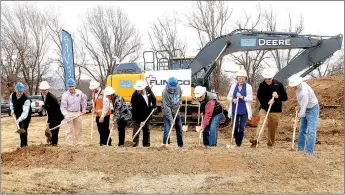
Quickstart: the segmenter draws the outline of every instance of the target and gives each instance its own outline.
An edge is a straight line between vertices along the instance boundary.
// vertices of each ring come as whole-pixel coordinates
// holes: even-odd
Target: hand
[[[277,92],[273,92],[273,97],[276,99],[278,99],[279,96],[278,96]]]
[[[145,122],[141,122],[140,125],[140,127],[144,127],[145,126]]]
[[[19,125],[19,124],[21,121],[20,122],[18,118],[16,121],[17,124]]]
[[[296,128],[298,123],[299,123],[299,118],[297,117],[296,123],[294,119],[292,122],[292,126],[295,128]]]
[[[11,116],[14,116],[14,112],[11,112]]]
[[[92,108],[91,111],[92,114],[94,114],[94,108]]]
[[[297,105],[295,108],[295,111],[299,110],[299,107]]]
[[[86,110],[84,110],[83,109],[82,114],[86,114]]]
[[[270,105],[272,105],[275,101],[272,99],[267,103]]]
[[[243,96],[239,93],[237,93],[236,96],[241,99],[243,99]]]
[[[179,105],[180,108],[182,105],[182,101],[180,101],[178,105]]]
[[[236,104],[237,103],[237,99],[233,99],[232,102]]]
[[[104,121],[104,117],[100,117],[99,122],[99,123],[103,123]]]
[[[200,132],[199,130],[200,133],[204,131],[204,129],[201,125],[200,128]]]
[[[172,118],[170,121],[171,126],[175,125],[174,124],[174,122]]]

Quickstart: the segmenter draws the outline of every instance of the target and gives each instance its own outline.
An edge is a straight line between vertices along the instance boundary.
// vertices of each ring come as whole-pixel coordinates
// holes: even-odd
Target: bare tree
[[[235,63],[236,64],[245,69],[248,75],[248,83],[249,83],[253,86],[253,90],[256,90],[259,84],[261,77],[260,75],[263,68],[263,62],[264,60],[270,58],[265,54],[267,54],[268,50],[258,50],[254,51],[246,51],[239,53],[231,54],[231,56]],[[237,20],[235,23],[237,29],[255,29],[257,28],[262,29],[262,18],[263,12],[262,14],[262,9],[258,4],[257,9],[257,15],[249,15],[246,11],[242,11],[244,16],[240,16],[241,20]]]
[[[179,55],[176,51],[176,50],[180,49],[182,53],[180,55],[184,56],[185,54],[186,47],[186,43],[179,38],[178,27],[179,21],[176,13],[174,12],[175,13],[171,16],[167,15],[166,14],[159,17],[158,17],[156,21],[151,23],[150,30],[148,33],[149,38],[151,46],[154,51],[167,50],[170,56],[174,56]]]
[[[196,30],[198,34],[200,42],[199,49],[203,48],[207,43],[207,42],[215,40],[216,38],[225,34],[226,25],[230,18],[232,14],[232,10],[229,9],[227,2],[221,1],[196,1],[196,8],[189,14],[187,14],[188,26]],[[219,89],[219,81],[221,69],[221,65],[222,59],[219,59],[219,65],[214,70],[212,74],[212,82],[216,91]]]
[[[9,42],[8,43],[13,45],[16,50],[16,54],[20,64],[21,70],[21,74],[18,76],[22,76],[28,88],[28,93],[31,94],[38,93],[38,87],[41,80],[48,72],[48,65],[50,62],[45,57],[48,50],[48,38],[47,23],[44,14],[38,11],[37,7],[29,3],[15,3],[12,9],[6,5],[2,11],[2,25],[4,36],[8,38]]]
[[[216,92],[218,92],[222,95],[223,95],[227,94],[230,89],[230,84],[231,80],[229,76],[223,71],[221,71],[220,75],[221,79],[220,77],[219,90]]]
[[[87,12],[82,26],[79,30],[81,38],[81,42],[90,56],[91,62],[86,64],[82,67],[88,75],[97,80],[100,80],[104,87],[107,76],[113,72],[119,62],[127,58],[131,61],[138,59],[139,55],[139,51],[141,48],[141,40],[138,32],[125,13],[119,8],[106,7],[98,6]],[[118,57],[119,61],[116,60]]]
[[[63,62],[62,61],[62,24],[61,24],[59,16],[60,14],[58,9],[50,8],[47,13],[48,26],[51,40],[53,41],[55,47],[54,48],[55,53],[57,57],[55,58],[50,59],[57,64],[58,64],[58,69],[56,72],[58,77],[65,83],[66,81]],[[78,84],[80,81],[80,77],[82,73],[81,67],[83,67],[84,66],[86,62],[85,57],[85,53],[83,47],[81,47],[77,39],[74,39],[74,35],[73,38],[73,46],[74,62],[76,81]]]
[[[286,65],[290,63],[290,61],[300,54],[303,50],[301,49],[296,49],[280,50],[276,49],[270,51],[270,57],[275,60],[274,61],[278,70],[279,71],[286,66]],[[274,13],[272,9],[270,10],[265,10],[264,15],[264,21],[266,28],[267,31],[271,31],[276,32],[278,31],[277,22],[277,18],[276,13]],[[304,20],[302,16],[300,18],[298,22],[294,23],[291,14],[288,15],[289,21],[289,25],[285,32],[292,32],[300,34],[304,29]]]

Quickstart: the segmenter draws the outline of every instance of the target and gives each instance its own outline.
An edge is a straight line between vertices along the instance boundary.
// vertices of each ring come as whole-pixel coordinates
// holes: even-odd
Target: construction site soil
[[[228,127],[220,128],[218,146],[214,148],[205,148],[198,144],[198,134],[193,126],[189,126],[188,131],[184,133],[184,149],[177,149],[175,131],[172,132],[171,144],[165,148],[161,147],[162,137],[162,126],[151,126],[151,148],[140,147],[136,148],[131,147],[132,126],[126,129],[126,142],[125,147],[116,147],[118,134],[115,126],[112,135],[113,139],[113,147],[99,146],[99,137],[95,124],[92,143],[90,139],[91,115],[83,115],[83,134],[84,144],[80,146],[67,147],[65,140],[65,127],[60,128],[59,141],[59,146],[55,147],[43,145],[46,117],[33,116],[29,130],[29,146],[24,149],[19,149],[19,135],[15,133],[15,123],[11,117],[5,116],[1,117],[1,142],[2,176],[1,193],[69,193],[218,193],[344,193],[344,77],[331,77],[308,81],[314,89],[321,105],[320,122],[318,126],[317,142],[314,157],[295,150],[291,150],[295,101],[295,92],[288,88],[289,101],[284,103],[284,112],[279,127],[276,146],[272,149],[265,147],[266,131],[258,148],[250,148],[249,140],[255,135],[256,128],[247,127],[243,144],[240,148],[225,148],[230,141],[231,122]],[[298,128],[294,146],[297,148]]]

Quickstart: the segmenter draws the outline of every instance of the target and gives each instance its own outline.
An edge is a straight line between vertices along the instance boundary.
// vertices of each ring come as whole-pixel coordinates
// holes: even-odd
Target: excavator
[[[331,36],[323,36],[307,34],[305,35],[292,32],[282,32],[260,31],[252,29],[237,29],[228,34],[219,37],[205,45],[195,57],[171,57],[171,55],[160,55],[165,57],[157,58],[158,54],[166,51],[146,51],[143,53],[144,61],[144,72],[147,70],[155,71],[168,70],[191,69],[192,92],[196,85],[204,86],[210,91],[209,79],[212,72],[218,64],[218,60],[222,57],[231,53],[245,51],[264,50],[287,49],[303,49],[303,51],[293,59],[281,70],[275,75],[274,79],[278,80],[284,83],[289,77],[299,72],[304,71],[300,76],[304,77],[320,66],[337,51],[341,49],[343,38],[342,34]],[[139,71],[135,71],[131,73],[124,71],[126,73],[121,73],[109,75],[107,79],[107,85],[112,86],[117,92],[117,93],[125,98],[126,102],[130,102],[130,97],[135,90],[127,85],[121,85],[122,80],[127,80],[127,83],[134,83],[139,79],[144,79],[144,73]],[[188,123],[197,123],[197,113],[194,112],[198,105],[193,101],[192,97],[188,97],[187,102],[188,112],[187,110],[188,119]],[[159,116],[160,108],[153,116],[152,123],[158,123],[162,122],[161,116]],[[153,61],[148,61],[144,54],[152,53]],[[157,98],[158,109],[161,101],[161,94],[155,94]],[[122,68],[127,69],[123,65]],[[181,108],[181,111],[185,110]]]

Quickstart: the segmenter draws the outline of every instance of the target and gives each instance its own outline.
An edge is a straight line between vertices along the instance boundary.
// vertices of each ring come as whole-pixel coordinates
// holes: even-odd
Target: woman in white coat
[[[251,120],[252,116],[252,112],[251,105],[253,98],[252,86],[246,82],[247,78],[247,74],[244,69],[240,69],[236,74],[236,78],[237,82],[233,83],[230,88],[227,98],[229,102],[229,109],[228,113],[229,117],[232,117],[232,121],[236,123],[235,124],[234,136],[237,147],[241,146],[244,135],[245,128],[247,120]],[[238,105],[236,117],[236,121],[233,120],[235,115],[236,103],[238,103]],[[238,102],[236,101],[238,97]]]

